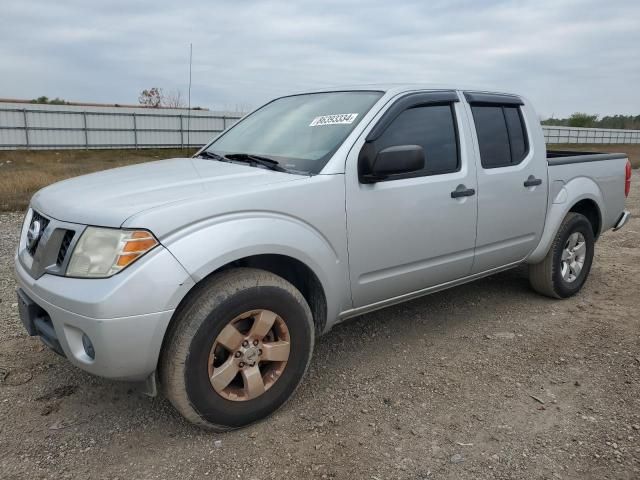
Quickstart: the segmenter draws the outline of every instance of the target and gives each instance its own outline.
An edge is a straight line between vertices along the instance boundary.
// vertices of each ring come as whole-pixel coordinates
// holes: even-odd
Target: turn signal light
[[[116,260],[116,266],[122,269],[153,248],[158,244],[157,240],[147,231],[136,231],[131,233],[130,238],[126,239],[122,248],[118,253],[118,256]]]

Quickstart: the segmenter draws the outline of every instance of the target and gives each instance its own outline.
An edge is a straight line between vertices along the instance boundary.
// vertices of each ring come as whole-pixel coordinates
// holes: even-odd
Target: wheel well
[[[601,227],[601,216],[600,211],[597,205],[594,201],[589,199],[585,199],[580,201],[573,206],[569,211],[572,212],[579,213],[583,215],[588,219],[592,226],[594,237],[597,239],[599,235]]]
[[[211,273],[211,275],[231,268],[244,267],[258,268],[275,274],[283,278],[295,286],[305,298],[312,312],[315,328],[318,335],[323,332],[326,325],[327,315],[327,303],[323,287],[315,274],[309,267],[299,260],[284,255],[272,254],[265,254],[252,256],[237,260],[226,265]]]

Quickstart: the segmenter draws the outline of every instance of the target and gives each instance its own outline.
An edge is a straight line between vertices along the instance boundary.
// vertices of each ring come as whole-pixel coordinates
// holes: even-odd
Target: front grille
[[[70,257],[77,241],[84,229],[81,225],[69,223],[46,217],[35,210],[31,209],[27,231],[21,241],[22,249],[19,254],[21,264],[33,278],[37,279],[46,273],[54,275],[64,275]]]
[[[60,268],[64,262],[68,252],[69,247],[72,241],[75,234],[74,230],[67,230],[63,238],[57,257],[56,265]]]
[[[29,227],[29,231],[33,231],[36,222],[38,222],[39,227],[37,230],[37,234],[31,242],[27,241],[27,250],[32,257],[34,255],[39,245],[42,234],[48,225],[50,220],[43,216],[34,210],[32,216]],[[29,233],[27,237],[29,239]]]

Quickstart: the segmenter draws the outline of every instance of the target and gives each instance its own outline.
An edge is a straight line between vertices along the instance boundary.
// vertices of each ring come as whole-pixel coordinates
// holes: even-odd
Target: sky
[[[507,91],[521,94],[533,101],[540,117],[563,117],[577,111],[599,114],[640,114],[640,2],[636,0],[582,1],[545,0],[533,1],[434,0],[290,1],[132,0],[2,0],[0,25],[0,97],[31,99],[42,95],[74,101],[114,103],[136,103],[141,90],[156,86],[167,92],[180,90],[185,97],[188,89],[189,44],[193,43],[192,104],[213,109],[244,110],[256,107],[274,97],[300,91],[344,85],[387,83],[429,83]]]

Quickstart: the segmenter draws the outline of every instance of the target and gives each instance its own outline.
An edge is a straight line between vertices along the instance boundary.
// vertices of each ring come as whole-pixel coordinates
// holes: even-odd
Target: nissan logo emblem
[[[41,229],[41,224],[39,220],[34,220],[31,224],[28,230],[27,235],[27,247],[32,250],[36,245],[39,239],[42,232]]]

